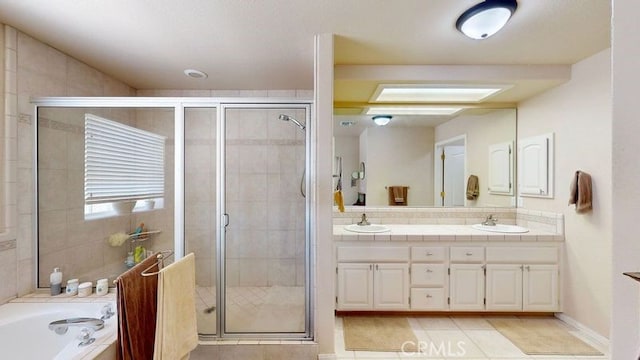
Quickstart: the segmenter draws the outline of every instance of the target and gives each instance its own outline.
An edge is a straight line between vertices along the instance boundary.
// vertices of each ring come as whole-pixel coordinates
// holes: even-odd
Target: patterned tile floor
[[[487,319],[496,317],[483,316],[471,317],[452,317],[442,316],[438,317],[409,317],[408,320],[418,341],[425,344],[452,344],[451,348],[446,346],[442,352],[436,347],[426,351],[422,354],[408,353],[353,351],[345,351],[342,317],[336,317],[335,324],[335,341],[337,360],[370,359],[385,360],[408,359],[443,359],[506,360],[536,359],[561,360],[571,359],[576,360],[596,360],[609,359],[609,352],[606,346],[589,337],[584,333],[568,325],[570,332],[589,344],[604,354],[603,356],[534,356],[526,355],[505,337],[492,327]],[[464,345],[464,352],[456,347],[459,341]]]
[[[227,332],[304,332],[304,287],[270,286],[272,287],[231,287],[227,289],[227,305],[226,310]],[[216,334],[216,315],[215,311],[206,312],[216,305],[216,287],[196,287],[196,305],[199,334]]]

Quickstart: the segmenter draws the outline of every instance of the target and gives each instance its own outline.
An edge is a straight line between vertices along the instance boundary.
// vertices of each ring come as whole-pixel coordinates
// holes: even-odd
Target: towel
[[[150,272],[158,270],[156,258],[152,256],[142,261],[121,275],[116,279],[117,289],[118,324],[117,345],[117,360],[130,360],[149,359],[153,357],[156,322],[157,291],[158,281],[156,276],[144,277],[140,275],[144,270],[151,267]]]
[[[388,186],[389,200],[389,205],[402,205],[407,206],[408,186]]]
[[[334,201],[338,207],[338,209],[341,213],[345,211],[344,205],[344,201],[342,193],[340,190],[338,190],[334,192]]]
[[[479,194],[479,180],[477,176],[475,175],[470,175],[467,182],[466,196],[467,200],[475,200],[478,198]]]
[[[190,352],[196,348],[198,341],[195,300],[195,259],[194,254],[190,253],[183,258],[163,268],[158,276],[158,308],[155,335],[155,350],[153,356],[153,360],[169,360],[188,359]]]
[[[570,188],[570,196],[568,204],[571,205],[575,205],[575,209],[577,213],[585,213],[592,210],[592,183],[591,176],[587,173],[577,170],[572,180]]]

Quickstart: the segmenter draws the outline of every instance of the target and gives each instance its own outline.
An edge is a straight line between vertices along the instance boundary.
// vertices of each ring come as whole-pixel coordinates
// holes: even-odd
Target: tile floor
[[[270,286],[272,287],[227,287],[227,305],[226,310],[227,332],[304,332],[305,311],[304,306],[304,287]],[[196,291],[196,307],[199,334],[216,334],[216,311],[207,312],[206,310],[216,306],[216,287],[201,287],[197,286]]]
[[[567,359],[578,360],[596,360],[609,359],[609,352],[607,347],[569,325],[570,332],[600,351],[604,356],[532,356],[524,354],[512,343],[491,326],[486,320],[490,318],[505,318],[501,317],[477,316],[473,317],[467,316],[454,317],[442,316],[436,317],[409,317],[408,320],[418,341],[425,344],[452,344],[443,351],[429,350],[422,354],[406,353],[351,351],[345,351],[342,317],[336,317],[335,324],[335,341],[337,360],[372,359],[382,360],[411,359],[442,359],[507,360],[534,359],[563,360]],[[458,342],[464,346],[464,354],[457,346]]]

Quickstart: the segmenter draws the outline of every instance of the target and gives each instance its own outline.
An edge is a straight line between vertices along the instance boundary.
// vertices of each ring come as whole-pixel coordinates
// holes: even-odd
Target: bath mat
[[[406,318],[402,317],[380,317],[358,316],[343,317],[344,340],[345,342],[345,350],[349,350],[387,352],[402,352],[400,351],[412,352],[416,351],[418,342]]]
[[[552,318],[533,319],[521,318],[516,319],[488,319],[489,323],[497,330],[506,337],[522,351],[526,354],[531,355],[603,355],[602,353],[570,333],[567,327],[559,320]]]

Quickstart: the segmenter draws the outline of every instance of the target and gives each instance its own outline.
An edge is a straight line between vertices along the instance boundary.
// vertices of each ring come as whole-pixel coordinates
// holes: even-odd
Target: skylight
[[[511,86],[505,85],[477,85],[472,86],[462,85],[442,85],[420,84],[380,84],[373,95],[371,102],[423,102],[446,103],[450,102],[469,103],[475,103],[480,102],[504,90]]]

